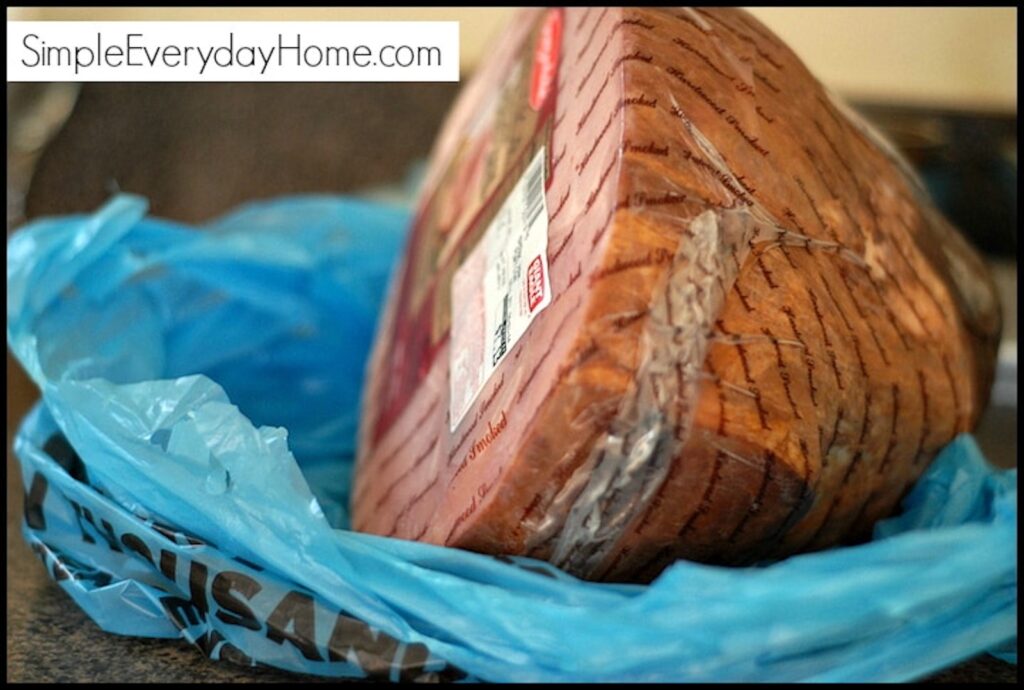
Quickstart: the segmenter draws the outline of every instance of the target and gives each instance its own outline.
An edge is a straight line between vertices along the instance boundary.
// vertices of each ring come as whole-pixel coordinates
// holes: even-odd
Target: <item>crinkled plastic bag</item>
[[[104,629],[118,634],[187,639],[211,658],[337,677],[543,681],[870,681],[914,679],[989,649],[1016,661],[1016,471],[996,471],[986,463],[970,436],[961,436],[945,449],[906,499],[901,514],[878,525],[872,543],[798,556],[761,567],[737,569],[678,562],[648,586],[584,582],[533,559],[495,557],[347,531],[346,505],[363,369],[377,314],[409,217],[399,208],[349,199],[307,196],[253,204],[209,225],[203,231],[147,217],[145,200],[119,195],[94,215],[39,220],[16,233],[8,242],[8,343],[43,393],[15,440],[26,494],[24,536],[56,581]]]

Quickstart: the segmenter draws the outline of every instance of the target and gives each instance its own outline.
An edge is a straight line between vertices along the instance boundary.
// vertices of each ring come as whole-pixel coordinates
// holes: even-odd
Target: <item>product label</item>
[[[480,241],[453,275],[451,290],[450,391],[450,428],[453,433],[490,377],[536,317],[551,301],[547,259],[548,219],[544,189],[545,148],[541,147],[487,228]]]
[[[524,210],[525,187],[538,159],[543,162],[544,170],[539,172],[541,188],[550,184],[550,156],[537,156],[539,150],[551,151],[549,145],[558,91],[556,87],[560,59],[563,9],[551,9],[536,13],[533,25],[496,74],[504,82],[494,98],[477,108],[438,181],[422,200],[412,226],[406,251],[407,263],[399,280],[393,325],[377,384],[378,408],[372,411],[373,441],[378,442],[403,412],[451,337],[451,317],[456,310],[484,315],[484,284],[488,267],[473,268],[468,256],[480,246],[485,233],[496,224],[503,204],[519,203]],[[540,199],[544,228],[539,231],[541,251],[526,257],[526,241],[534,242],[533,228],[524,243],[520,278],[532,277],[532,288],[525,296],[525,305],[536,313],[548,293],[546,256],[535,262],[545,246],[547,214]],[[455,272],[479,270],[467,291],[452,290]],[[513,221],[520,230],[496,231],[510,233],[517,242],[527,221],[520,219]],[[497,340],[498,350],[512,346],[511,330]],[[515,298],[510,296],[508,327],[513,330]],[[482,335],[480,352],[469,353],[474,361],[484,362]],[[492,276],[492,283],[507,281],[507,276]],[[491,321],[473,326],[483,333]],[[487,379],[480,363],[480,385]],[[471,385],[470,402],[478,390]],[[500,301],[496,315],[502,316]]]
[[[562,26],[562,12],[553,11],[548,13],[541,27],[535,50],[531,77],[529,99],[530,107],[535,111],[539,111],[548,100],[551,90],[554,86],[559,60]]]

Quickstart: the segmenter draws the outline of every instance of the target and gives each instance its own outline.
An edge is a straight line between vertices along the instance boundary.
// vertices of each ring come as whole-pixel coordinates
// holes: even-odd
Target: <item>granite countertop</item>
[[[394,174],[428,153],[435,133],[459,86],[448,84],[86,84],[78,95],[71,117],[45,147],[34,147],[21,157],[16,146],[9,147],[8,229],[27,218],[95,209],[116,189],[149,196],[153,214],[190,222],[203,221],[247,200],[300,192],[345,192],[399,181]],[[39,395],[8,353],[7,520],[7,681],[169,682],[220,681],[281,682],[318,679],[262,668],[254,669],[212,662],[185,642],[121,637],[103,632],[53,583],[21,537],[22,487],[11,444],[16,426]],[[964,682],[1015,681],[1017,668],[984,655],[929,679]],[[8,111],[38,94],[14,91],[8,85]],[[66,94],[51,109],[69,106]]]

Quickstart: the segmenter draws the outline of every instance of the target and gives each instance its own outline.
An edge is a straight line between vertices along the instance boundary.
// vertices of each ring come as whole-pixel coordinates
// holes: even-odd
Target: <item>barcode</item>
[[[543,174],[544,164],[544,156],[542,155],[535,160],[535,164],[532,169],[528,171],[528,176],[526,190],[526,212],[525,216],[526,220],[526,227],[530,227],[541,213],[544,208]]]
[[[510,294],[506,293],[502,300],[502,319],[495,331],[495,340],[492,357],[492,366],[496,366],[505,354],[507,350],[509,334],[510,304]]]

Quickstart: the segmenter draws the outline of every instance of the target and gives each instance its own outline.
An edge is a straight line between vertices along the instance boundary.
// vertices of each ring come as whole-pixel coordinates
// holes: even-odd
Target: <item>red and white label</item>
[[[540,30],[536,45],[530,83],[529,100],[530,107],[535,111],[539,111],[548,99],[556,79],[560,51],[562,28],[562,14],[561,10],[554,9],[549,11]]]
[[[527,270],[526,281],[527,279],[527,292],[529,311],[532,313],[543,301],[546,293],[545,288],[545,275],[542,255],[537,255],[530,264]]]
[[[546,152],[543,146],[536,154],[476,245],[453,275],[451,300],[452,312],[450,339],[450,429],[454,432],[493,373],[523,335],[535,317],[551,302],[547,260],[548,220],[544,179]]]

